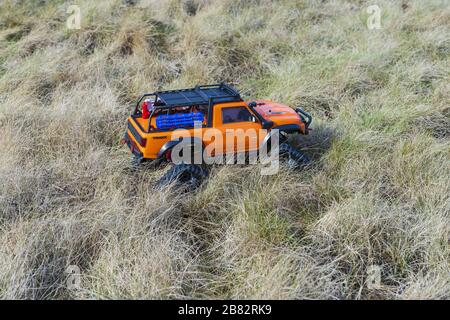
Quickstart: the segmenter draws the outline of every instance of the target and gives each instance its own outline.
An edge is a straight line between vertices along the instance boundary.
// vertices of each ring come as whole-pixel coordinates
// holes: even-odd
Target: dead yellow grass
[[[373,3],[337,1],[218,1],[214,0],[158,1],[78,1],[82,16],[80,31],[66,29],[68,1],[7,1],[0,4],[0,297],[42,299],[172,298],[357,299],[448,299],[450,295],[449,213],[450,209],[449,116],[450,11],[443,1],[380,1],[382,30],[368,30],[366,7]],[[129,151],[119,145],[132,104],[140,94],[159,88],[174,88],[230,80],[248,97],[271,98],[307,109],[315,118],[312,135],[293,137],[292,141],[314,159],[314,165],[304,172],[281,171],[273,176],[260,176],[258,167],[212,167],[210,180],[196,193],[180,195],[170,188],[159,190],[152,188],[152,181],[162,174],[162,170],[129,171]],[[82,274],[79,288],[69,286],[67,267],[76,265]],[[372,266],[380,268],[381,284],[375,288],[367,285]]]

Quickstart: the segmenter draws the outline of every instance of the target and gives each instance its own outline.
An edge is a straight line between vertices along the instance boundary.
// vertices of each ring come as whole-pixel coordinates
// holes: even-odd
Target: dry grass
[[[366,29],[366,8],[373,2],[259,0],[247,1],[190,0],[180,1],[78,1],[82,12],[81,30],[68,30],[65,24],[69,2],[5,0],[0,6],[0,293],[1,298],[232,298],[423,299],[450,298],[449,196],[450,192],[449,131],[450,10],[444,1],[377,1],[382,11],[382,30]],[[171,189],[155,191],[150,184],[162,172],[146,170],[129,173],[129,152],[118,144],[124,129],[124,122],[137,95],[158,88],[173,88],[218,81],[233,81],[248,97],[273,98],[292,105],[299,104],[316,116],[312,136],[292,138],[314,159],[314,167],[296,174],[282,169],[276,176],[260,176],[258,167],[213,167],[210,180],[196,193],[180,196]],[[73,264],[81,269],[81,288],[68,288],[66,268]],[[381,287],[367,287],[368,269],[374,265],[381,268]]]

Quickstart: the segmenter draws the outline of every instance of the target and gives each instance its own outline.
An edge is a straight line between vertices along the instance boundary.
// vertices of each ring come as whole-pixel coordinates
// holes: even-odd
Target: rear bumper
[[[127,145],[131,151],[133,155],[135,155],[137,158],[142,159],[143,157],[143,155],[140,151],[136,144],[130,138],[128,134],[128,132],[126,132],[124,137],[123,139],[123,143]]]

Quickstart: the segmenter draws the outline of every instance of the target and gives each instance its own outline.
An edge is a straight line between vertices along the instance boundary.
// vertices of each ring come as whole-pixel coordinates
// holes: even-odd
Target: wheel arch
[[[266,136],[263,141],[261,148],[265,148],[268,143],[270,147],[270,142],[274,132],[273,130],[276,129],[280,132],[284,132],[288,134],[297,132],[301,132],[301,128],[299,125],[295,124],[285,124],[287,125],[283,125],[277,126],[272,128]]]
[[[177,145],[181,143],[191,144],[193,146],[197,145],[201,145],[203,151],[204,145],[201,139],[197,137],[181,137],[179,138],[180,139],[167,141],[160,149],[157,154],[157,158],[160,158],[165,155],[166,152],[172,149]]]

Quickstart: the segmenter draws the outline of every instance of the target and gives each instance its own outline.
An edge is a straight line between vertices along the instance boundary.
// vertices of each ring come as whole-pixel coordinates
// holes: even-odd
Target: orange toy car
[[[163,180],[190,180],[194,179],[199,180],[208,173],[199,163],[190,163],[189,158],[177,163],[174,159],[174,150],[187,146],[191,150],[201,151],[201,155],[205,155],[205,149],[209,149],[208,155],[215,157],[252,152],[259,152],[263,147],[270,148],[270,143],[274,132],[279,131],[280,143],[280,154],[286,155],[290,161],[304,166],[309,160],[305,155],[286,143],[286,134],[295,133],[308,134],[312,118],[309,114],[298,108],[294,110],[288,106],[266,100],[259,100],[248,102],[243,101],[238,91],[230,85],[223,83],[211,85],[203,85],[188,89],[161,91],[145,94],[138,100],[134,112],[128,117],[126,134],[122,142],[128,145],[133,155],[135,166],[144,161],[151,161],[158,163],[166,161],[176,164],[165,176]],[[200,164],[205,163],[204,159],[200,156]]]

